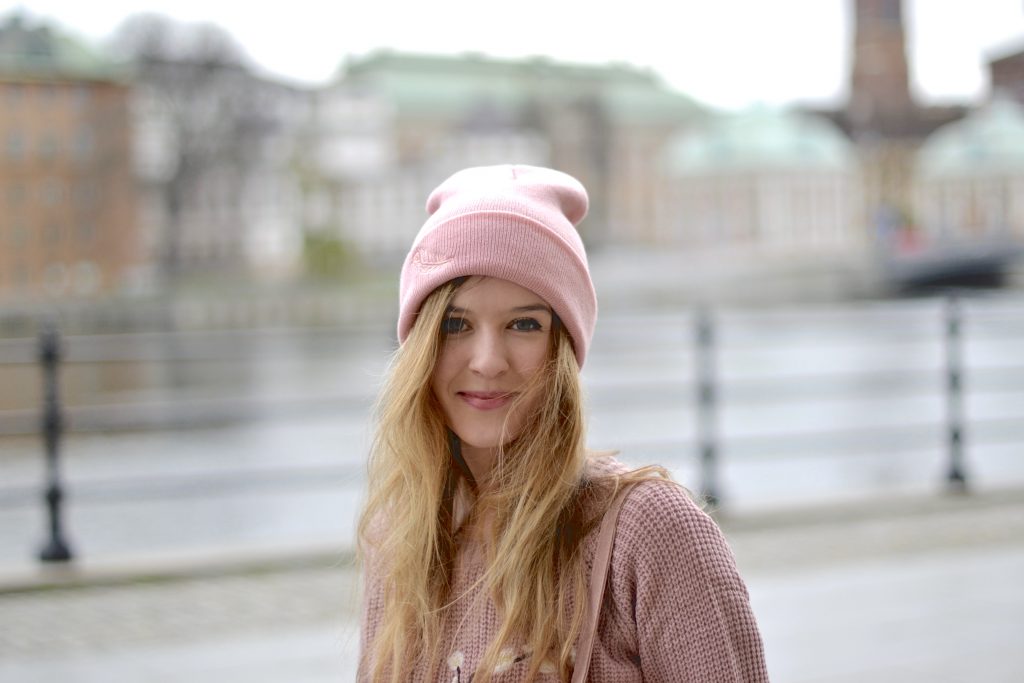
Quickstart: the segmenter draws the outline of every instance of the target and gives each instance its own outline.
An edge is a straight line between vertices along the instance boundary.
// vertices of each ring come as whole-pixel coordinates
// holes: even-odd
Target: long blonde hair
[[[503,447],[486,485],[478,490],[453,466],[449,436],[441,408],[431,389],[431,376],[443,343],[442,322],[461,280],[438,288],[423,304],[410,335],[395,355],[377,406],[377,429],[370,456],[368,498],[359,523],[360,556],[372,565],[383,594],[382,618],[373,643],[363,643],[372,682],[408,681],[410,665],[426,660],[431,680],[439,661],[440,633],[446,606],[460,597],[450,595],[456,550],[453,508],[457,492],[468,491],[475,499],[470,518],[485,523],[485,587],[498,609],[500,629],[482,657],[473,681],[488,683],[503,649],[514,642],[532,654],[527,681],[535,678],[546,658],[554,658],[562,681],[571,677],[573,648],[582,626],[587,579],[580,542],[596,521],[584,516],[610,499],[622,481],[667,476],[661,468],[647,468],[624,475],[589,476],[579,369],[568,332],[555,323],[546,368],[536,372],[520,400],[538,391],[541,397],[518,437]]]

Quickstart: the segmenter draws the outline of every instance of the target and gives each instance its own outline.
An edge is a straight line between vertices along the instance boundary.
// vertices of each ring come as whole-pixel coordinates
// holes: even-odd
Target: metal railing
[[[698,308],[693,318],[695,359],[695,386],[694,401],[697,418],[696,439],[699,468],[700,493],[713,506],[721,505],[723,496],[719,474],[722,445],[717,426],[721,404],[722,382],[716,375],[715,369],[721,362],[716,353],[716,328],[713,313],[706,308]],[[945,475],[946,489],[954,493],[966,493],[969,487],[965,440],[968,425],[964,407],[965,401],[964,332],[963,303],[960,295],[953,293],[943,298],[941,329],[943,337],[944,363],[941,369],[946,409],[944,424],[935,426],[944,434],[947,466]],[[864,377],[874,381],[880,390],[896,383],[891,376]],[[851,442],[856,434],[832,432],[842,441]],[[793,435],[784,435],[779,439],[792,443],[795,439]],[[815,390],[812,382],[807,388],[813,397]],[[1024,420],[1024,404],[1020,414]],[[1024,371],[1024,362],[1017,368]]]
[[[700,307],[693,312],[691,342],[678,338],[680,349],[688,345],[692,358],[692,399],[679,401],[681,408],[693,411],[692,447],[699,472],[700,493],[719,506],[727,499],[719,476],[730,447],[743,440],[770,445],[775,439],[775,452],[799,452],[802,435],[782,433],[724,437],[719,428],[723,409],[730,405],[731,396],[746,392],[748,400],[812,399],[829,393],[821,375],[800,376],[800,381],[784,381],[777,375],[747,381],[746,386],[722,375],[729,369],[727,348],[722,339],[722,312]],[[924,393],[941,386],[945,404],[945,422],[932,426],[942,434],[946,452],[945,489],[954,493],[968,493],[971,483],[967,434],[972,425],[965,407],[965,394],[972,370],[965,360],[965,342],[971,330],[965,319],[965,309],[971,302],[953,292],[942,300],[940,320],[935,320],[935,332],[942,335],[943,358],[940,377],[928,379],[919,371],[863,371],[856,376],[860,386],[887,393],[896,387],[912,385]],[[49,326],[41,332],[38,342],[38,361],[42,366],[44,382],[42,420],[39,429],[45,445],[46,475],[43,498],[49,521],[49,537],[38,557],[44,562],[62,562],[74,556],[63,532],[61,504],[64,496],[60,473],[60,442],[66,423],[59,397],[57,379],[62,356],[57,331]],[[196,336],[190,344],[180,339],[171,348],[171,357],[181,360],[216,359],[238,353],[259,355],[258,349],[239,350],[237,344],[210,345],[210,337]],[[1003,377],[1002,391],[1024,391],[1024,353],[1012,355],[1016,363],[998,365],[993,369]],[[1011,319],[1002,337],[1007,344],[1024,349],[1024,319]],[[872,426],[870,438],[887,440],[895,447],[909,432],[907,427],[891,427],[891,434],[886,438],[885,427]],[[108,349],[76,358],[73,362],[115,362],[126,357]],[[685,396],[685,380],[650,389],[674,400]],[[834,433],[837,442],[855,443],[864,430],[853,426],[847,434]],[[248,478],[260,486],[285,486],[288,477]],[[999,418],[1005,426],[1024,425],[1024,401],[1020,416]],[[350,397],[350,406],[362,410],[367,406],[363,396]],[[1005,429],[1009,438],[1024,441],[1024,429]],[[227,420],[247,419],[246,409],[226,415]],[[685,447],[687,441],[672,437],[667,447]],[[323,482],[326,472],[315,473],[312,479]],[[139,479],[134,484],[143,488],[152,484]],[[188,427],[187,420],[171,425],[176,428]],[[218,488],[207,480],[203,491]],[[25,362],[21,353],[18,360],[6,359],[8,363]],[[263,415],[263,410],[250,411],[250,416]],[[336,404],[320,407],[325,410],[337,409]],[[928,425],[914,425],[914,429],[929,429]],[[165,354],[148,360],[167,359]],[[107,488],[116,495],[119,487]],[[184,491],[189,482],[178,487]],[[303,405],[316,402],[314,397]]]

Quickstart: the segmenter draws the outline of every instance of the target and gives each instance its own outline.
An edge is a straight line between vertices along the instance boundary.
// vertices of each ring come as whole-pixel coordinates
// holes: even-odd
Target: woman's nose
[[[508,351],[500,333],[483,331],[475,335],[470,363],[470,370],[484,377],[495,377],[500,375],[509,368]]]

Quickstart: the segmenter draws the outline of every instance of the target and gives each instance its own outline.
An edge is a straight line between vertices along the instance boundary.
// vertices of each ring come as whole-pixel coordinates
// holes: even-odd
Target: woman
[[[553,170],[522,166],[471,168],[455,174],[430,194],[427,219],[403,265],[400,290],[399,347],[380,399],[377,432],[371,455],[368,500],[359,525],[365,580],[359,681],[489,683],[493,681],[570,681],[578,655],[589,660],[588,680],[603,682],[648,681],[767,681],[759,634],[731,554],[717,527],[659,467],[629,471],[611,458],[587,452],[579,376],[593,334],[597,305],[583,246],[575,227],[587,212],[587,193],[575,178]],[[586,654],[575,649],[588,626],[587,592],[592,569],[604,566],[608,575],[600,604],[595,599],[596,633]],[[624,496],[609,560],[595,556],[599,524],[619,493]]]

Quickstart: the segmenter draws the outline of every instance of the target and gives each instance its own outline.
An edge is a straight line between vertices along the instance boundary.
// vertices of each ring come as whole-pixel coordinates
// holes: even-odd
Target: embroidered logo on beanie
[[[448,263],[452,260],[450,256],[439,254],[434,254],[422,248],[415,251],[410,262],[418,267],[421,272],[427,273],[436,269]]]

